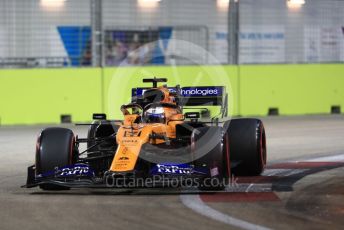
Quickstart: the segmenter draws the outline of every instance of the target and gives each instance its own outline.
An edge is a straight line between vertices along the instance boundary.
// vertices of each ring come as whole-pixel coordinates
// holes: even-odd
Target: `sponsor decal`
[[[141,132],[142,131],[136,130],[132,130],[130,131],[125,131],[124,136],[125,137],[131,137],[140,136]]]
[[[217,167],[213,168],[210,170],[210,173],[212,177],[215,176],[219,175],[219,172]]]
[[[52,176],[59,177],[78,176],[94,176],[94,173],[92,169],[86,164],[75,164],[75,165],[60,167],[55,169],[55,171],[52,171],[41,174],[36,177],[45,177]]]
[[[123,142],[121,143],[136,143],[139,141],[135,139],[125,139],[121,141]]]
[[[61,169],[61,171],[60,176],[64,176],[79,175],[88,175],[90,171],[89,166],[87,165],[83,165],[79,164],[81,165],[74,165],[74,166]]]
[[[138,140],[131,140],[133,141],[129,140],[122,140],[121,143],[123,146],[126,146],[125,149],[123,149],[122,153],[125,154],[129,151],[128,150],[127,147],[131,147],[136,146],[140,143],[139,142]]]
[[[153,175],[163,174],[178,175],[183,175],[200,174],[207,174],[199,170],[195,170],[194,167],[188,164],[172,164],[166,163],[168,164],[157,164],[152,168],[151,173]]]
[[[126,161],[130,159],[127,157],[120,157],[119,160]]]
[[[128,150],[127,146],[126,148],[125,146],[122,151],[122,154],[127,154]]]
[[[144,92],[148,90],[150,88],[133,88],[132,91],[132,96],[136,96],[139,97],[143,96]]]
[[[189,97],[193,97],[208,96],[221,96],[222,94],[222,87],[185,87],[181,89],[182,96]]]

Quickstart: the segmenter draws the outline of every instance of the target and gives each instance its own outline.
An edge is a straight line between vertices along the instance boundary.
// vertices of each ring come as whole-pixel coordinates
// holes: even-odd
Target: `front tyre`
[[[36,175],[54,171],[56,167],[61,167],[74,164],[76,160],[77,155],[75,151],[75,137],[72,131],[68,129],[62,128],[47,128],[42,131],[39,137],[37,142],[36,157],[36,164],[35,162],[36,170]],[[44,190],[63,190],[67,188],[65,187],[49,184],[43,184],[39,187]]]

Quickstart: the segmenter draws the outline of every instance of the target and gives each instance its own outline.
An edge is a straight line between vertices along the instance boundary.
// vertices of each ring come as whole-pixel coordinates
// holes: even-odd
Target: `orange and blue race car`
[[[232,176],[255,176],[262,173],[266,164],[266,140],[265,131],[262,121],[255,119],[226,119],[228,103],[225,86],[173,87],[157,85],[168,81],[163,78],[143,79],[143,82],[154,84],[150,87],[132,89],[132,98],[131,103],[121,106],[124,120],[107,120],[105,114],[93,114],[93,121],[90,125],[87,138],[80,138],[74,134],[72,130],[64,128],[46,128],[39,135],[36,146],[35,164],[28,168],[27,184],[23,187],[29,188],[38,186],[44,190],[58,190],[87,187],[92,188],[129,188],[177,186],[188,187],[197,187],[204,190],[220,190],[225,188]],[[221,109],[218,115],[210,118],[209,106],[217,106]],[[86,148],[81,152],[80,144],[87,144]],[[192,111],[183,113],[187,110]]]

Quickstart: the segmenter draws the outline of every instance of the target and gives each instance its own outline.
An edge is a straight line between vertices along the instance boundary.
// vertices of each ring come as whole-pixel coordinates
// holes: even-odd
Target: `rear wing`
[[[219,106],[221,107],[220,115],[223,117],[227,116],[228,100],[228,95],[226,92],[226,86],[200,86],[198,87],[168,87],[171,93],[175,93],[179,105],[183,107],[186,106]],[[143,95],[146,89],[152,89],[147,87],[148,88],[132,88],[132,102],[140,104],[143,100]]]

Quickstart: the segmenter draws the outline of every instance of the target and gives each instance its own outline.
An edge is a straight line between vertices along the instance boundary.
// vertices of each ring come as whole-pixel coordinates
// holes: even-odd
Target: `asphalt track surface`
[[[254,178],[235,178],[235,182],[223,192],[214,193],[210,192],[200,193],[196,190],[187,191],[150,189],[138,190],[100,190],[81,189],[59,192],[44,192],[37,188],[29,189],[19,188],[25,183],[27,166],[33,163],[36,137],[43,126],[0,127],[0,229],[114,229],[254,229],[344,229],[344,116],[308,116],[306,117],[275,117],[263,119],[267,133],[268,155],[268,168],[262,176]],[[81,136],[86,135],[86,127],[72,128]]]

